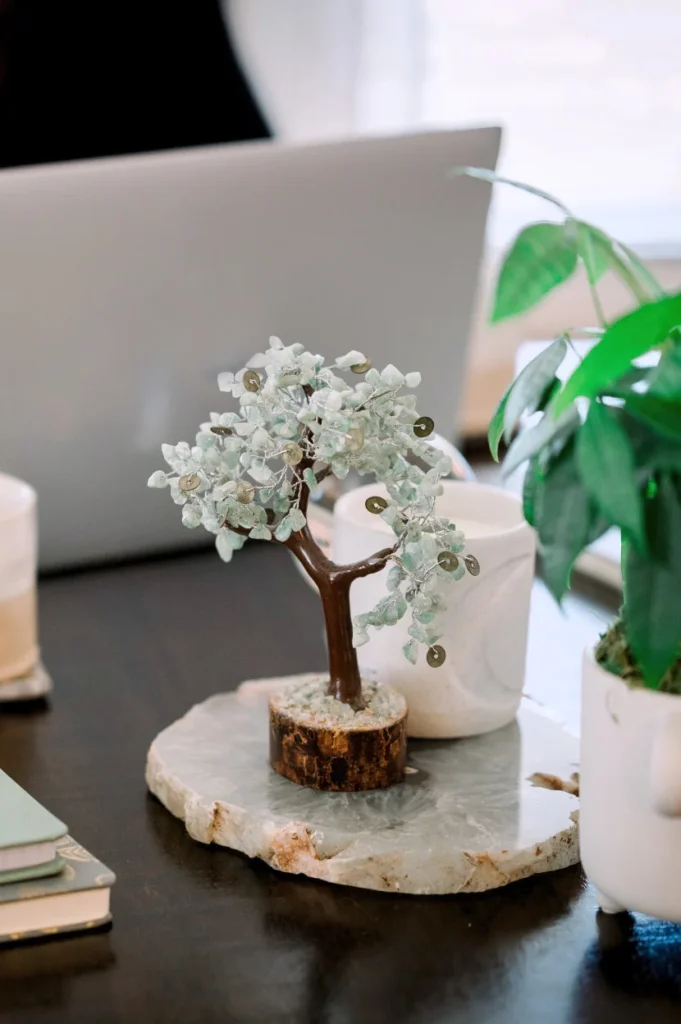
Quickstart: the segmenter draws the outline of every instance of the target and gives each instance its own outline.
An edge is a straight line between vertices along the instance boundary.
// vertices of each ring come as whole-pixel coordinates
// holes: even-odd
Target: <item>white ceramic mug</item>
[[[443,481],[444,493],[436,502],[436,512],[452,520],[467,536],[465,552],[476,555],[481,567],[477,577],[469,575],[443,588],[447,606],[441,643],[448,654],[445,663],[437,668],[428,667],[423,649],[416,665],[408,663],[401,648],[409,639],[410,612],[397,625],[377,631],[370,629],[370,641],[357,650],[361,674],[392,686],[403,693],[409,704],[408,734],[413,737],[447,738],[477,735],[504,726],[514,718],[521,698],[524,680],[530,596],[534,573],[535,535],[524,519],[519,498],[499,488],[476,483]],[[364,558],[389,545],[393,533],[380,517],[367,512],[364,504],[368,496],[386,492],[373,484],[345,493],[335,504],[332,549],[333,562],[345,563]],[[354,582],[350,593],[353,616],[369,610],[386,594],[386,571]]]
[[[26,675],[33,669],[38,660],[36,598],[37,538],[36,493],[29,485],[11,476],[0,474],[0,683]]]
[[[585,655],[583,671],[580,782],[580,849],[585,872],[597,889],[598,902],[604,911],[612,913],[628,909],[681,923],[681,888],[679,884],[679,865],[681,861],[681,696],[632,686],[598,666],[590,649]]]

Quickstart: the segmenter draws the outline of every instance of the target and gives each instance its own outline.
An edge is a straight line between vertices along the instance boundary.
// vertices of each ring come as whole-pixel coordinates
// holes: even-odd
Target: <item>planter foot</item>
[[[599,908],[605,915],[615,915],[627,912],[627,908],[623,906],[596,887],[596,897]]]
[[[627,945],[631,939],[634,923],[634,919],[628,911],[621,913],[609,914],[600,909],[596,916],[596,922],[598,937],[598,945],[603,952],[617,950]]]

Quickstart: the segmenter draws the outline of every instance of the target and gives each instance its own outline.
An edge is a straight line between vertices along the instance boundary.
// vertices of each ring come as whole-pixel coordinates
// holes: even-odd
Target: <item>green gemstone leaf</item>
[[[504,260],[498,278],[491,321],[495,323],[527,311],[533,307],[554,288],[569,278],[577,267],[577,238],[571,224],[559,224],[540,222],[529,226],[519,233]]]
[[[662,474],[655,495],[646,501],[646,526],[648,533],[664,545],[664,559],[655,560],[642,556],[631,546],[625,546],[624,569],[625,603],[623,612],[627,635],[647,686],[657,690],[667,669],[678,655],[681,636],[681,488],[680,477]]]
[[[419,649],[417,643],[413,640],[411,640],[403,646],[402,650],[405,657],[412,664],[417,664]]]
[[[303,478],[310,491],[314,491],[317,487],[317,483],[316,476],[312,468],[309,467],[304,470]]]
[[[223,561],[228,562],[232,559],[233,555],[234,549],[230,542],[226,531],[222,531],[216,536],[215,545],[219,555]]]
[[[592,402],[586,421],[577,435],[576,448],[577,464],[581,478],[590,496],[605,517],[614,525],[618,526],[629,535],[640,550],[644,551],[646,547],[643,520],[642,500],[635,476],[635,457],[629,438],[619,421],[617,410],[598,402]]]
[[[674,328],[681,323],[681,293],[642,306],[614,322],[606,331],[599,342],[590,350],[552,402],[550,411],[556,418],[579,396],[593,397],[631,368],[631,361],[664,342]]]

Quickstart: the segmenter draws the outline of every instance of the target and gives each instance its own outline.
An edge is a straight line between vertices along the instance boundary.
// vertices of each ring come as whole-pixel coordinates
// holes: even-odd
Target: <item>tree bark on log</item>
[[[291,781],[304,786],[320,790],[352,792],[386,788],[404,780],[407,744],[406,725],[406,709],[393,721],[374,728],[354,729],[339,725],[323,727],[297,721],[290,712],[277,708],[275,699],[270,702],[270,761],[274,770]]]

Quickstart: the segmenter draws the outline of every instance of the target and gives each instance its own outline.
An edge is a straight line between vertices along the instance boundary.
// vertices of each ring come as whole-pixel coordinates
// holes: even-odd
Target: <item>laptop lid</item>
[[[0,407],[0,469],[28,480],[39,492],[41,566],[66,566],[207,540],[183,527],[172,503],[155,501],[144,486],[151,471],[161,466],[160,443],[190,440],[209,411],[228,407],[215,382],[219,370],[237,369],[274,334],[330,356],[358,347],[380,368],[389,362],[422,372],[419,407],[433,417],[440,433],[451,436],[456,430],[467,345],[489,200],[489,187],[465,178],[448,178],[447,169],[464,163],[494,168],[501,130],[490,128],[299,146],[255,143],[15,170],[0,173],[0,318],[3,386]]]

